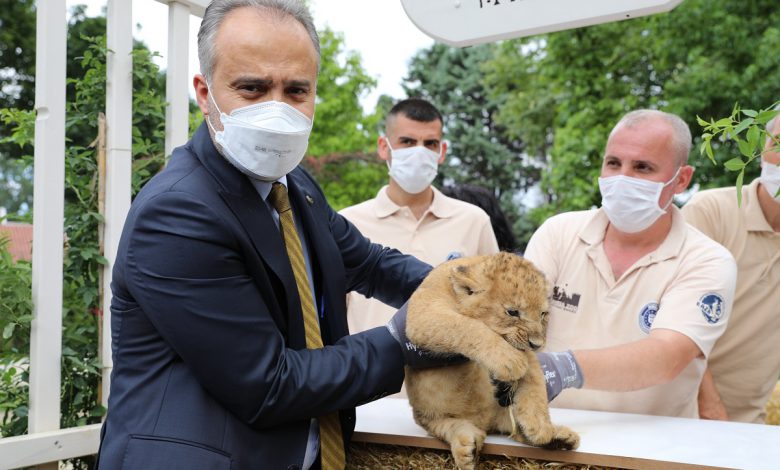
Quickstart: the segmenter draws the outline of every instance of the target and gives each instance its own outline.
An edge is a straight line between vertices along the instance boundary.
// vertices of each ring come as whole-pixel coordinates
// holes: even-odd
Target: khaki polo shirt
[[[736,265],[728,251],[688,225],[677,208],[673,206],[673,221],[669,234],[657,249],[640,259],[618,279],[614,278],[603,244],[608,218],[602,209],[561,214],[548,219],[531,238],[525,255],[549,277],[553,287],[546,349],[551,351],[605,348],[645,339],[652,329],[661,328],[677,331],[689,337],[706,357],[725,329],[734,293]],[[670,383],[630,392],[610,392],[580,389],[565,389],[550,405],[558,407],[684,417],[698,417],[697,392],[705,367],[705,360],[697,357]]]
[[[742,208],[737,205],[736,188],[730,187],[698,192],[684,207],[683,212],[688,222],[728,249],[737,260],[738,274],[734,304],[728,328],[716,344],[709,358],[709,363],[716,385],[730,418],[737,421],[763,423],[765,418],[765,406],[780,375],[780,252],[780,233],[775,232],[767,221],[757,198],[757,191],[760,190],[757,179],[742,188]]]
[[[357,227],[361,233],[372,241],[414,256],[427,263],[435,266],[454,256],[470,256],[497,253],[499,248],[488,215],[479,207],[444,195],[434,187],[432,204],[420,219],[416,219],[409,208],[396,205],[387,195],[387,185],[380,190],[375,198],[344,209],[340,213]],[[397,309],[353,292],[348,295],[348,320],[350,332],[355,333],[386,324]]]

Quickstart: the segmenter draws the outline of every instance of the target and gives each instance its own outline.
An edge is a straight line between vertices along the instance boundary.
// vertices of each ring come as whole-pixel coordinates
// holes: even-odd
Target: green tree
[[[768,54],[780,45],[780,16],[774,3],[768,0],[710,2],[703,0],[687,0],[676,9],[664,14],[502,43],[496,58],[486,66],[488,83],[501,103],[498,119],[510,132],[528,144],[531,152],[549,161],[541,183],[548,204],[534,211],[534,222],[538,224],[550,215],[562,211],[588,208],[600,203],[596,180],[600,167],[601,156],[610,129],[623,113],[639,107],[657,108],[680,114],[696,132],[698,115],[706,119],[730,114],[734,101],[754,109],[776,100],[776,84],[780,72]],[[695,181],[705,187],[729,185],[732,178],[699,157],[697,151],[690,160],[697,166]],[[740,154],[733,144],[725,142],[712,145],[716,161],[722,162]]]
[[[412,58],[408,75],[405,79],[404,88],[408,96],[415,96],[430,100],[443,114],[445,126],[445,139],[449,140],[448,158],[440,169],[439,183],[444,181],[479,185],[493,191],[500,201],[510,220],[514,222],[519,218],[518,207],[514,200],[519,191],[525,190],[534,184],[540,176],[538,166],[528,158],[523,141],[510,133],[496,119],[502,97],[491,94],[482,74],[482,66],[494,57],[496,46],[491,44],[461,49],[435,43],[431,48],[421,50]]]
[[[318,81],[316,115],[304,165],[314,174],[334,208],[338,209],[361,202],[374,196],[387,179],[387,169],[374,153],[379,117],[377,113],[367,115],[361,106],[360,98],[370,92],[376,85],[376,81],[363,69],[360,56],[357,52],[345,49],[343,35],[327,28],[320,32],[321,48],[321,63]]]
[[[313,129],[307,153],[315,157],[339,153],[370,151],[374,144],[374,136],[369,128],[360,103],[360,98],[371,91],[376,85],[376,80],[368,75],[362,66],[360,54],[345,48],[343,34],[327,28],[319,32],[321,45],[321,61],[317,89],[317,103]]]
[[[0,110],[15,107],[32,110],[34,103],[35,52],[36,28],[35,0],[0,0]],[[0,207],[3,207],[11,214],[28,207],[32,204],[31,174],[27,165],[19,159],[23,153],[17,144],[0,142]],[[0,136],[8,136],[13,132],[9,125],[0,120]]]
[[[27,109],[32,108],[34,101],[34,89],[32,85],[34,81],[35,71],[35,52],[36,30],[35,0],[0,0],[0,108],[18,107]],[[9,134],[3,131],[3,135]]]

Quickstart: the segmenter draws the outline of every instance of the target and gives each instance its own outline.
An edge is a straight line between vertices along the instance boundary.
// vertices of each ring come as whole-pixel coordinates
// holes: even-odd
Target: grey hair
[[[198,54],[201,72],[210,83],[217,55],[215,39],[218,30],[224,19],[232,10],[243,7],[251,7],[267,10],[280,18],[287,16],[291,17],[303,25],[310,37],[316,52],[318,69],[320,60],[320,46],[319,37],[311,15],[306,5],[300,0],[213,0],[206,9],[198,33]]]
[[[673,131],[671,143],[675,152],[677,163],[681,166],[687,164],[688,157],[692,147],[692,136],[688,125],[678,116],[674,114],[652,109],[638,109],[630,112],[623,116],[610,133],[610,138],[620,127],[634,127],[649,119],[661,119],[670,125]]]

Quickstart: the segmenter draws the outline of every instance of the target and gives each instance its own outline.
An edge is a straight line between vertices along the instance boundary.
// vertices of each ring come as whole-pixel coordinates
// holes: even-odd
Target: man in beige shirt
[[[762,160],[762,175],[742,189],[742,203],[738,206],[736,188],[732,187],[709,190],[698,193],[686,204],[682,211],[689,223],[728,249],[736,259],[738,267],[738,278],[733,309],[728,327],[713,349],[708,361],[708,368],[699,390],[699,410],[701,418],[761,423],[765,421],[765,407],[780,375],[780,352],[776,349],[780,341],[780,198],[776,197],[780,183],[780,153],[774,150],[773,142],[768,138]],[[776,119],[766,127],[775,135],[780,133],[780,119]]]
[[[710,350],[725,329],[734,293],[736,265],[728,251],[686,224],[678,209],[672,203],[673,197],[687,188],[694,170],[686,163],[692,140],[689,129],[679,117],[658,111],[642,110],[629,113],[614,127],[607,142],[599,184],[602,196],[602,208],[556,215],[544,223],[531,238],[525,255],[547,274],[552,286],[547,350],[563,352],[538,355],[548,377],[548,396],[568,387],[551,404],[560,407],[697,418],[697,392]],[[558,377],[557,389],[550,390],[549,376]]]
[[[390,111],[386,120],[386,135],[379,137],[377,145],[380,158],[388,163],[389,171],[389,184],[381,189],[375,198],[344,209],[340,213],[357,227],[361,233],[372,241],[412,255],[434,266],[455,257],[489,254],[499,251],[488,214],[476,206],[445,196],[431,184],[437,173],[438,165],[444,161],[447,145],[442,140],[443,121],[440,113],[433,105],[423,99],[408,99],[399,102]],[[355,333],[386,324],[397,310],[373,299],[369,299],[358,293],[348,295],[348,320],[350,333]]]

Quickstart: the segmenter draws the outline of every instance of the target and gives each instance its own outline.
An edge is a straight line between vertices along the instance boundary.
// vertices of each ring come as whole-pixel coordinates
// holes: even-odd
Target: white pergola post
[[[190,6],[179,1],[170,1],[169,5],[168,20],[168,41],[167,64],[166,97],[168,104],[166,110],[166,133],[165,150],[166,156],[170,155],[175,147],[182,145],[188,140],[189,112],[189,84],[188,69],[189,47],[189,26]]]
[[[107,17],[107,46],[110,51],[107,60],[107,86],[106,109],[107,131],[105,223],[104,234],[104,254],[109,264],[104,268],[103,285],[103,338],[101,347],[102,369],[102,389],[101,393],[103,405],[107,406],[110,384],[110,374],[112,366],[110,300],[111,302],[111,272],[113,268],[123,225],[130,206],[132,174],[132,43],[132,2],[125,0],[108,0]]]
[[[110,310],[112,273],[122,229],[130,206],[132,177],[132,0],[108,0],[107,17],[107,47],[114,52],[109,53],[107,63],[107,86],[106,109],[107,135],[105,222],[104,227],[104,255],[109,263],[104,267],[103,284],[103,334],[100,354],[102,361],[102,405],[107,406],[110,387],[110,376],[113,365],[111,343],[111,315]],[[188,138],[189,114],[188,76],[189,13],[202,17],[211,0],[157,0],[169,5],[168,62],[166,93],[168,105],[166,112],[166,154],[170,154],[174,147],[185,143]]]
[[[58,430],[60,426],[60,398],[64,221],[65,135],[66,48],[67,29],[66,0],[37,0],[36,49],[35,125],[34,172],[32,284],[33,316],[31,330],[29,396],[29,434]],[[57,461],[38,467],[49,470],[58,469]]]

